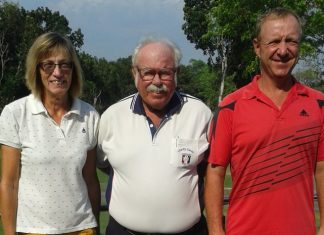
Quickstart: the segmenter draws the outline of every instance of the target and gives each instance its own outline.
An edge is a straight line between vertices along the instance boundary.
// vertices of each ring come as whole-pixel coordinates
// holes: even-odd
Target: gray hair
[[[174,59],[174,64],[176,68],[179,67],[181,58],[182,58],[182,54],[180,50],[176,44],[167,39],[161,38],[147,37],[139,42],[139,43],[135,48],[133,52],[132,59],[132,65],[135,66],[136,66],[136,61],[138,53],[140,50],[141,49],[145,46],[152,43],[159,43],[163,44],[167,46],[173,51]]]

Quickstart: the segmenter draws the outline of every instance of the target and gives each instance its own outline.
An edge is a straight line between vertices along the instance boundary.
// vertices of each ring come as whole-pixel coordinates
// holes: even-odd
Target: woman
[[[81,91],[82,79],[81,67],[74,49],[70,41],[66,38],[56,33],[51,32],[42,35],[36,39],[28,53],[26,61],[26,83],[31,92],[29,96],[19,99],[5,106],[0,118],[0,139],[2,154],[2,175],[0,193],[2,220],[5,235],[18,233],[55,234],[69,233],[78,234],[93,234],[97,226],[100,202],[100,188],[96,172],[96,155],[95,148],[99,116],[93,107],[77,98]]]

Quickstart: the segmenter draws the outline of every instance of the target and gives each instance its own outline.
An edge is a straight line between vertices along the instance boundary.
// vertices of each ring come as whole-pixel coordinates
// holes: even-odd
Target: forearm
[[[15,148],[4,145],[1,146],[2,156],[1,172],[2,171],[0,186],[0,208],[2,224],[3,224],[4,235],[14,235],[16,232],[16,222],[18,198],[18,187],[20,167],[20,150]]]
[[[96,170],[96,150],[95,148],[93,149],[88,151],[87,155],[87,159],[83,169],[83,176],[87,186],[88,194],[90,202],[91,202],[92,210],[96,218],[96,219],[99,226],[99,217],[100,209],[101,195],[100,186]]]
[[[100,181],[96,180],[97,181],[90,185],[88,185],[88,191],[89,199],[91,203],[93,213],[95,216],[98,224],[99,226],[100,203],[101,205],[101,194],[99,182]]]
[[[323,232],[324,230],[324,162],[321,162],[317,163],[315,178],[316,180],[316,187],[317,191],[318,201],[320,216],[320,228]]]
[[[206,183],[205,190],[205,200],[207,220],[209,233],[211,235],[217,235],[224,234],[223,223],[222,219],[223,217],[223,207],[224,187],[224,183],[225,169],[217,165],[218,169],[214,169],[210,164],[207,169]]]
[[[17,193],[18,191],[16,186],[14,185],[10,185],[5,182],[4,183],[3,179],[0,185],[0,206],[1,218],[3,227],[4,235],[14,235],[16,232],[16,223],[17,201]]]

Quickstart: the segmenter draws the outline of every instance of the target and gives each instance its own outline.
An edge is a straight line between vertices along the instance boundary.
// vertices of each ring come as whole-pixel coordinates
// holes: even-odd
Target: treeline
[[[84,36],[80,28],[74,31],[69,26],[68,20],[58,12],[54,12],[45,7],[40,7],[34,10],[28,11],[17,4],[6,2],[0,2],[0,112],[4,105],[29,93],[25,85],[24,75],[25,69],[25,58],[29,48],[36,37],[45,32],[52,31],[58,32],[70,38],[78,53],[84,73],[84,86],[82,98],[96,107],[99,112],[101,112],[113,103],[126,96],[136,92],[131,74],[131,56],[125,58],[121,58],[116,61],[108,61],[103,58],[99,58],[81,51]],[[217,93],[214,73],[207,64],[201,61],[192,60],[189,65],[181,65],[178,77],[178,81],[179,90],[187,92],[200,98],[211,106],[215,106]]]
[[[113,61],[108,61],[103,58],[98,58],[82,51],[83,41],[84,36],[81,29],[72,30],[66,17],[45,7],[41,7],[28,11],[17,4],[0,0],[0,110],[9,102],[29,94],[24,82],[25,58],[28,50],[35,38],[44,32],[55,31],[70,38],[78,53],[84,73],[84,87],[81,99],[93,104],[100,113],[113,103],[126,96],[136,92],[131,74],[131,56]],[[197,60],[193,60],[187,65],[181,65],[178,77],[178,89],[200,98],[209,106],[214,109],[217,105],[220,94],[220,87],[225,87],[221,92],[222,96],[234,90],[250,80],[256,67],[249,70],[244,79],[240,79],[238,71],[243,70],[233,62],[234,52],[228,54],[228,69],[225,77],[222,68],[222,58],[217,57],[218,53],[217,47],[212,48],[212,41],[205,40],[202,47],[199,37],[206,38],[202,30],[208,31],[207,22],[200,20],[200,28],[192,41],[212,59],[213,55],[215,60],[211,60],[207,63]],[[197,5],[191,5],[185,0],[185,19],[184,30],[190,40],[193,36],[194,19],[199,21],[198,15],[200,11],[188,11],[189,7],[202,10],[208,15],[205,11],[215,9],[206,7],[200,9]],[[319,79],[317,69],[311,68],[294,74],[304,82],[317,89],[323,89],[323,80]],[[254,60],[252,48],[246,49],[251,51],[244,57],[250,56],[250,62]],[[194,1],[199,2],[209,2],[207,1]],[[190,30],[185,28],[190,26]]]
[[[303,66],[309,67],[307,72],[299,75],[306,76],[301,80],[318,88],[322,87],[324,76],[324,0],[279,0],[255,1],[233,0],[184,0],[184,23],[182,27],[189,41],[195,44],[196,48],[201,49],[209,57],[209,64],[217,70],[221,72],[218,76],[221,81],[219,101],[222,99],[222,88],[226,86],[226,80],[230,79],[234,81],[237,87],[244,86],[258,69],[259,65],[259,61],[252,49],[252,40],[255,35],[255,27],[258,16],[270,9],[281,7],[293,10],[300,16],[303,26],[303,37],[300,46],[300,58],[303,62]]]

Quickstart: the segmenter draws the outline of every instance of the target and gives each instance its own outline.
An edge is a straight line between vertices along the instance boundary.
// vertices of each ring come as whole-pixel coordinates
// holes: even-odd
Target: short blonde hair
[[[301,39],[302,35],[302,23],[300,17],[292,10],[284,8],[279,7],[277,8],[271,9],[266,12],[258,17],[257,20],[256,25],[254,38],[259,38],[261,31],[261,29],[263,25],[267,20],[278,19],[286,18],[288,16],[293,16],[297,20],[299,27],[299,39]]]
[[[40,76],[39,63],[46,58],[56,53],[61,52],[67,55],[71,61],[73,66],[72,73],[72,79],[71,86],[69,90],[69,95],[72,97],[77,97],[81,95],[82,87],[83,75],[80,63],[74,47],[69,39],[55,32],[49,32],[41,35],[35,40],[29,51],[27,55],[26,62],[26,69],[25,76],[26,84],[28,88],[36,97],[40,99],[42,95],[44,88]]]

